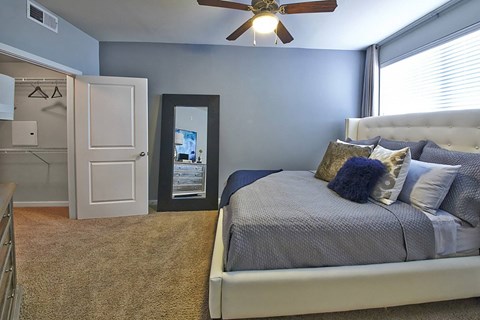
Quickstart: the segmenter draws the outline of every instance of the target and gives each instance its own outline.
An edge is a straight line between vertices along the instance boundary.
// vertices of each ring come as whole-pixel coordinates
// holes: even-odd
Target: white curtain
[[[374,44],[367,48],[366,53],[364,76],[363,93],[361,111],[361,117],[378,116],[379,98],[379,64],[378,45]]]

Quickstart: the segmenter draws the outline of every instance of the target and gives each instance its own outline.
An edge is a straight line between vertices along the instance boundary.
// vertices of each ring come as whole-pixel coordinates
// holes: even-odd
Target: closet
[[[14,102],[15,107],[13,122],[11,118],[8,98],[6,104],[0,100],[0,122],[0,182],[15,182],[17,186],[14,202],[14,206],[64,206],[69,208],[69,217],[73,219],[98,218],[148,214],[148,79],[142,78],[83,76],[79,71],[21,50],[0,44],[0,73],[12,78],[15,85]],[[8,115],[3,115],[5,108]]]
[[[67,108],[66,75],[11,58],[0,54],[0,73],[15,79],[14,108],[14,121],[0,120],[0,182],[14,182],[17,186],[14,200],[16,206],[68,206],[67,134]]]

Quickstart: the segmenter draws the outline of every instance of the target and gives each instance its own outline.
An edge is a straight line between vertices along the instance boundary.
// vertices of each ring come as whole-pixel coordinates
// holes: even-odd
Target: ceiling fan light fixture
[[[259,33],[270,33],[274,31],[277,27],[279,21],[278,17],[274,14],[270,12],[263,12],[258,14],[257,14],[254,19],[252,24],[255,31]]]

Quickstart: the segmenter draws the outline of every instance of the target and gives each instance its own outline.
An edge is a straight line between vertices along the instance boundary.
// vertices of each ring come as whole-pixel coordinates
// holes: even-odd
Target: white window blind
[[[468,34],[417,54],[382,68],[380,72],[380,115],[399,114],[454,109],[465,109],[480,108],[480,30]]]

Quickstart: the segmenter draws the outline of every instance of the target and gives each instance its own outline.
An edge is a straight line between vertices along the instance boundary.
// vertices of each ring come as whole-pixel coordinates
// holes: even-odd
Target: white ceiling
[[[244,22],[252,16],[251,12],[203,6],[197,5],[197,0],[39,0],[38,2],[93,37],[100,41],[153,42],[253,46],[253,31],[249,30],[236,41],[230,42],[224,39]],[[338,6],[334,13],[322,13],[287,15],[279,17],[295,39],[290,43],[279,47],[354,50],[363,49],[369,45],[380,41],[450,0],[337,0]],[[257,37],[257,46],[274,46],[274,35]],[[307,0],[285,0],[280,3],[303,2]],[[250,4],[250,0],[237,0],[236,2]]]

